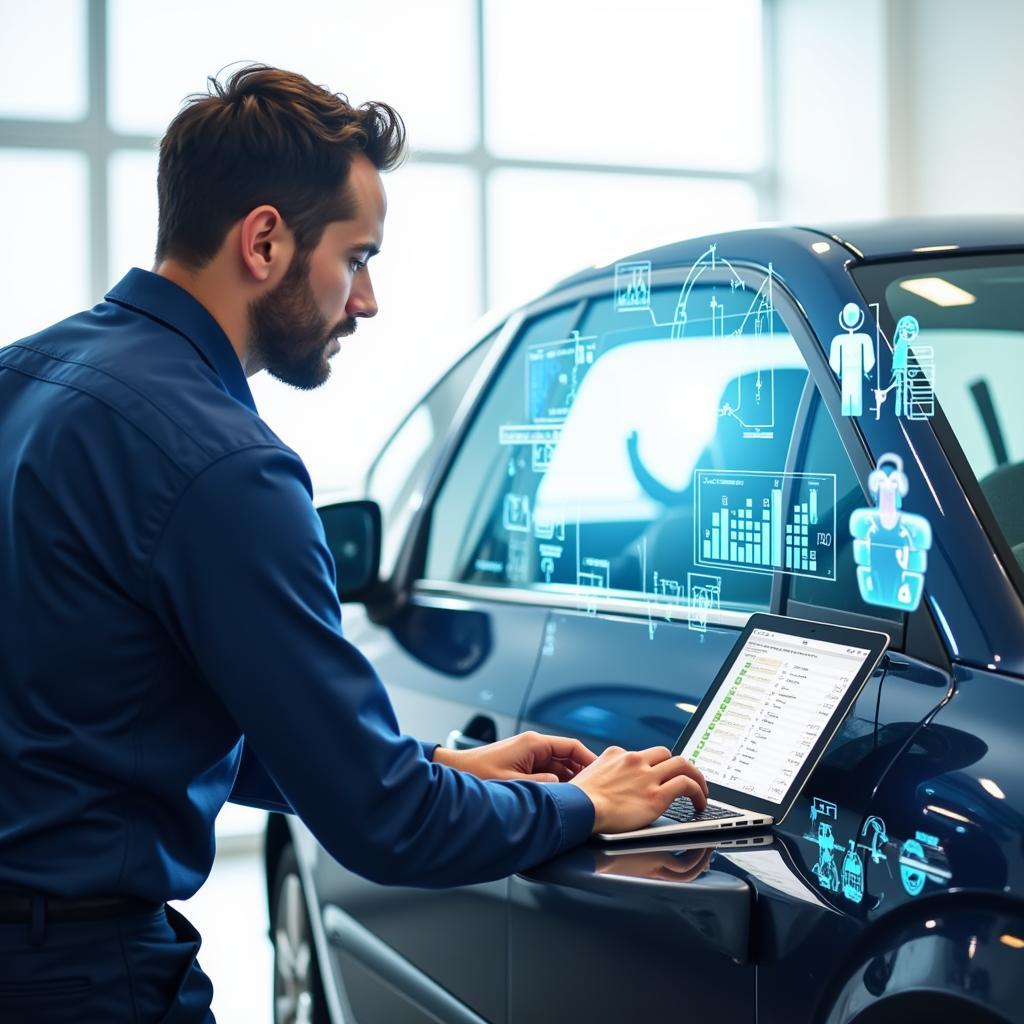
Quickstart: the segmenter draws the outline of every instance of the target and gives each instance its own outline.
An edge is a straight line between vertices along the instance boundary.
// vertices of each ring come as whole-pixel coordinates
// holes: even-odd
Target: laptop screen
[[[872,651],[864,648],[755,627],[709,702],[701,704],[700,719],[688,734],[681,752],[700,768],[708,782],[775,804],[781,804]]]

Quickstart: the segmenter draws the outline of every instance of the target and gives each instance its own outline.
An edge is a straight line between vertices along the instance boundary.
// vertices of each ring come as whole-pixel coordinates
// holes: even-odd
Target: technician
[[[195,961],[200,936],[166,901],[193,896],[212,868],[215,817],[226,799],[300,815],[325,848],[348,868],[381,883],[450,887],[499,878],[543,861],[599,831],[629,830],[649,822],[680,794],[703,806],[706,789],[699,771],[664,748],[594,755],[575,740],[526,734],[477,750],[457,753],[403,736],[375,670],[342,635],[333,566],[312,501],[307,469],[258,416],[246,378],[261,369],[304,390],[325,382],[340,339],[377,311],[367,263],[381,247],[386,204],[380,173],[396,166],[404,151],[404,127],[392,107],[372,103],[357,107],[297,74],[253,65],[187,102],[161,141],[158,172],[159,224],[155,271],[132,270],[98,305],[0,351],[0,978],[0,1019],[39,1022],[210,1022],[211,985]]]

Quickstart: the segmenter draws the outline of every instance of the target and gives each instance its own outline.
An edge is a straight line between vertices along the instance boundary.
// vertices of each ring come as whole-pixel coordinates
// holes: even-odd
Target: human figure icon
[[[876,364],[871,336],[861,331],[865,318],[864,312],[856,303],[850,302],[845,305],[839,316],[839,321],[843,331],[832,339],[829,356],[830,366],[840,379],[842,399],[842,416],[860,416],[863,410],[863,382]]]
[[[911,345],[919,333],[919,322],[912,316],[907,315],[900,318],[896,326],[896,340],[894,348],[892,364],[892,377],[890,388],[895,388],[895,415],[899,417],[908,411],[908,402],[909,396],[907,391],[909,364]]]
[[[840,879],[839,870],[835,860],[835,850],[837,845],[832,826],[829,822],[821,821],[818,825],[818,830],[816,839],[819,850],[819,858],[817,863],[812,869],[813,873],[817,876],[821,887],[833,892],[838,892],[840,888]]]
[[[928,552],[932,542],[932,529],[923,516],[902,512],[901,505],[910,488],[899,455],[888,453],[880,458],[868,481],[869,493],[876,504],[876,508],[855,510],[849,518],[860,593],[865,603],[908,611],[916,610],[922,596]]]

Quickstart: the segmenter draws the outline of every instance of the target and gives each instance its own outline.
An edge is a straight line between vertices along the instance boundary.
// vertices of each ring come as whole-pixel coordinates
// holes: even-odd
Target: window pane
[[[5,208],[5,248],[18,258],[5,260],[4,274],[0,275],[0,344],[5,344],[32,333],[89,305],[87,222],[87,164],[80,154],[26,150],[0,150],[0,194],[8,198]]]
[[[342,341],[342,351],[332,360],[332,379],[315,392],[299,392],[259,373],[251,382],[260,411],[279,435],[305,459],[318,490],[343,487],[359,477],[397,423],[440,374],[477,339],[469,329],[480,313],[479,201],[475,175],[463,168],[410,164],[384,178],[389,204],[382,253],[369,264],[380,312],[376,318],[361,323],[355,335]]]
[[[757,202],[753,188],[741,182],[723,182],[664,177],[508,170],[491,175],[488,193],[491,279],[488,292],[492,305],[504,306],[530,299],[553,282],[588,265],[608,263],[630,253],[701,234],[740,226],[757,220]]]
[[[157,193],[156,189],[157,157],[155,153],[146,151],[123,151],[113,154],[110,162],[108,183],[110,216],[110,284],[116,283],[133,265],[148,270],[152,267],[157,233]]]
[[[660,615],[687,618],[686,601],[708,601],[706,607],[767,608],[773,573],[806,574],[834,582],[834,473],[819,471],[802,475],[785,473],[800,396],[807,378],[806,364],[773,305],[769,283],[735,279],[700,267],[694,278],[644,295],[644,317],[625,309],[612,291],[592,303],[577,325],[567,309],[533,322],[518,343],[460,452],[439,499],[428,554],[428,576],[494,586],[529,586],[554,594],[574,594],[584,607],[599,595],[641,592],[655,599]]]
[[[826,468],[836,474],[836,517],[835,552],[838,571],[834,582],[808,576],[793,578],[789,594],[791,600],[828,609],[836,609],[896,621],[902,620],[902,612],[879,605],[870,605],[863,601],[856,573],[857,567],[853,552],[853,540],[849,525],[852,512],[867,505],[862,488],[832,420],[820,398],[815,396],[809,434],[801,468],[811,471]]]
[[[392,438],[373,465],[367,484],[368,495],[380,504],[383,523],[380,568],[381,578],[387,579],[392,572],[412,518],[421,506],[426,477],[433,465],[459,407],[494,339],[494,334],[463,358],[415,409]]]
[[[1024,364],[1024,264],[1019,254],[990,254],[938,261],[933,257],[901,264],[866,267],[854,276],[868,301],[880,299],[890,319],[894,350],[890,372],[882,374],[877,387],[888,387],[883,413],[908,424],[928,420],[940,407],[1018,564],[1024,569],[1024,406],[1019,398]],[[961,463],[953,447],[954,466]]]
[[[754,171],[763,163],[761,6],[759,0],[735,0],[727,4],[706,0],[691,0],[669,4],[661,0],[639,0],[627,5],[618,0],[519,0],[488,0],[486,6],[487,144],[501,156]]]
[[[118,131],[161,134],[187,94],[205,91],[205,79],[231,62],[262,62],[297,71],[335,91],[346,92],[354,103],[376,98],[393,104],[408,123],[411,144],[418,148],[465,149],[475,143],[475,93],[472,0],[444,0],[427,4],[412,0],[384,0],[371,4],[342,0],[309,0],[283,17],[281,5],[271,0],[222,0],[214,4],[193,0],[146,0],[111,0],[109,12],[110,40],[110,106],[112,126]]]
[[[45,3],[26,3],[22,0],[0,0],[0,117],[73,120],[84,117],[87,111],[86,50],[86,0],[49,0]]]

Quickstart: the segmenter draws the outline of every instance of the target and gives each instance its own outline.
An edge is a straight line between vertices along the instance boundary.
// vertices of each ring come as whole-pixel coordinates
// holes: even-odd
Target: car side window
[[[898,610],[865,603],[860,594],[853,551],[853,540],[850,530],[850,517],[855,510],[870,506],[834,423],[819,395],[815,392],[810,410],[800,467],[829,467],[836,477],[836,523],[835,552],[838,569],[834,582],[813,576],[797,576],[789,583],[788,600],[828,610],[837,610],[894,622],[902,622],[903,614]]]
[[[451,368],[402,422],[371,466],[367,476],[366,494],[380,505],[382,514],[381,576],[386,579],[391,574],[412,518],[421,505],[426,474],[434,462],[456,412],[496,337],[496,331],[477,344]]]
[[[670,285],[649,284],[638,297],[617,286],[589,301],[578,321],[569,309],[529,323],[505,362],[450,471],[434,511],[426,568],[429,579],[575,595],[580,607],[594,611],[604,597],[653,599],[671,615],[673,607],[755,609],[768,607],[774,572],[805,574],[834,581],[834,474],[785,472],[807,367],[773,300],[771,278],[692,272]]]

